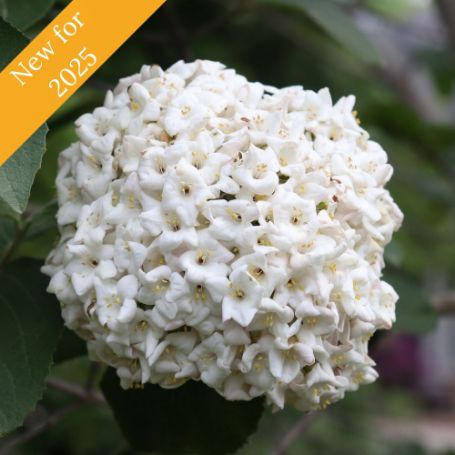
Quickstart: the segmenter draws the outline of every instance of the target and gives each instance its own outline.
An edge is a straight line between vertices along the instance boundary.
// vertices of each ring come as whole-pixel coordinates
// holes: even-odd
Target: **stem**
[[[47,429],[52,427],[62,420],[65,416],[74,411],[84,404],[80,401],[71,404],[59,410],[43,419],[41,419],[21,433],[10,436],[12,437],[7,438],[3,445],[0,446],[0,455],[7,455],[15,448],[29,441],[37,436]]]
[[[47,386],[54,389],[76,398],[76,401],[50,415],[43,419],[38,419],[28,428],[21,432],[16,433],[7,438],[3,445],[0,446],[0,455],[6,455],[11,452],[14,448],[26,443],[59,422],[68,414],[79,408],[85,404],[94,404],[105,405],[106,401],[101,393],[94,389],[95,381],[99,366],[97,363],[92,363],[91,368],[88,374],[85,386],[66,382],[55,378],[49,378],[45,381]]]
[[[313,421],[317,414],[314,412],[310,412],[305,414],[299,419],[297,421],[294,426],[290,428],[290,429],[278,443],[270,452],[269,455],[285,455],[288,449],[291,445],[310,425]]]
[[[453,315],[455,312],[455,291],[447,291],[447,292],[434,295],[431,299],[431,301],[436,311],[439,316],[446,315]]]
[[[438,0],[436,4],[438,8],[440,13],[441,19],[445,25],[452,48],[455,50],[455,3],[451,0]]]
[[[91,387],[89,388],[81,386],[80,385],[67,382],[54,378],[48,378],[46,381],[46,385],[49,387],[74,397],[80,401],[84,403],[102,404],[103,405],[106,403],[103,395]]]
[[[14,254],[22,241],[24,240],[26,236],[34,218],[42,213],[57,202],[56,199],[53,199],[44,205],[39,207],[34,207],[30,204],[20,220],[17,223],[15,236],[8,247],[3,256],[0,260],[0,270],[13,258]]]
[[[21,225],[20,223],[17,225],[16,234],[14,238],[5,252],[3,256],[0,260],[0,270],[10,261],[19,245],[24,240],[31,222],[27,221]]]
[[[91,362],[85,385],[85,390],[94,392],[95,382],[96,384],[97,375],[99,371],[101,366],[99,363],[95,362]]]

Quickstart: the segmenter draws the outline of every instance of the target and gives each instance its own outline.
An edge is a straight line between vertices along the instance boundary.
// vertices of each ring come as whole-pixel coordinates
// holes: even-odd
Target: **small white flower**
[[[258,210],[253,204],[245,200],[232,200],[216,199],[207,202],[205,205],[204,215],[210,222],[209,230],[214,238],[225,241],[231,241],[235,240],[238,244],[242,244],[245,231],[258,216]]]
[[[209,117],[209,109],[199,101],[194,92],[188,91],[188,93],[183,93],[172,100],[164,115],[163,122],[167,132],[170,136],[174,136],[183,131],[193,130],[194,129],[201,126],[205,119]]]
[[[196,362],[201,373],[201,380],[208,385],[215,388],[220,387],[230,372],[229,364],[224,361],[227,352],[232,349],[224,344],[223,338],[220,334],[216,333],[206,339],[193,350],[189,357],[192,361]]]
[[[84,114],[75,122],[77,133],[82,143],[88,146],[93,142],[101,138],[110,132],[119,135],[119,134],[113,126],[112,121],[114,114],[112,110],[105,107],[96,108],[93,114]]]
[[[213,277],[219,277],[226,276],[229,272],[230,268],[227,264],[234,258],[234,255],[218,241],[213,238],[206,230],[201,230],[198,235],[198,244],[196,249],[187,251],[179,257],[179,265],[185,272],[186,277],[189,281],[196,282],[205,282],[206,279]]]
[[[231,286],[230,292],[224,298],[222,303],[223,313],[223,321],[227,321],[231,319],[235,321],[245,328],[250,324],[258,310],[262,299],[262,288],[256,280],[248,271],[247,266],[242,266],[233,270],[229,277]]]
[[[237,169],[234,170],[232,175],[234,180],[246,190],[253,194],[264,195],[271,195],[277,187],[279,180],[277,173],[279,168],[279,164],[275,153],[268,148],[263,150],[252,145],[245,155],[240,158],[241,162]]]
[[[94,279],[94,287],[96,294],[96,312],[101,325],[111,325],[116,327],[118,323],[130,323],[134,318],[136,313],[137,307],[135,298],[138,290],[138,281],[136,277],[132,275],[126,275],[118,281],[117,285],[112,284],[112,282],[103,281],[98,278]]]

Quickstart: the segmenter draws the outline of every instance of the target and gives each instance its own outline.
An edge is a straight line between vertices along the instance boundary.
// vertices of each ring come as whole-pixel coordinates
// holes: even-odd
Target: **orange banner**
[[[126,1],[98,0],[74,0],[0,73],[0,96],[2,108],[0,143],[0,166],[94,73],[166,0],[130,0]]]

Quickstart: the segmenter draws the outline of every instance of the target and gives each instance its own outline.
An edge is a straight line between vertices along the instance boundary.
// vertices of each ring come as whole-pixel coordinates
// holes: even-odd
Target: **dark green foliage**
[[[46,148],[45,140],[47,132],[47,128],[44,124],[36,131],[4,165],[0,167],[0,213],[11,213],[17,215],[23,212],[26,208],[32,186],[36,173],[41,165],[41,160]],[[0,18],[0,71],[26,46],[28,41],[22,34]]]
[[[42,18],[51,8],[55,2],[55,0],[0,0],[0,16],[2,17],[10,23],[21,30],[25,30]]]
[[[247,402],[232,402],[225,399],[201,382],[189,381],[179,388],[166,390],[156,385],[147,384],[143,389],[132,389],[125,391],[120,387],[118,377],[113,369],[108,369],[101,383],[101,387],[126,438],[136,450],[155,451],[167,454],[177,454],[192,453],[202,455],[221,455],[233,452],[242,446],[256,429],[263,410],[263,399],[258,398]]]
[[[39,271],[41,263],[37,261],[25,260],[13,263],[0,273],[0,429],[1,436],[20,425],[25,417],[34,407],[36,402],[41,398],[44,388],[44,380],[48,373],[61,328],[61,320],[59,308],[55,297],[46,293],[47,280]]]

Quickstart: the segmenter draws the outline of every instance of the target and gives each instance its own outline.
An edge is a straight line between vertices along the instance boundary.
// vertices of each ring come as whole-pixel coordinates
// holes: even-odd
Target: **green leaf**
[[[55,2],[55,0],[0,0],[0,14],[2,18],[21,30],[25,30],[32,25],[45,16],[46,13],[51,9]]]
[[[15,213],[22,213],[26,208],[34,178],[41,165],[42,157],[45,151],[46,143],[47,126],[44,125],[39,128],[37,132],[26,141],[0,168],[0,197]]]
[[[0,258],[2,258],[5,251],[11,243],[14,237],[16,230],[16,224],[14,220],[10,218],[6,217],[0,216]]]
[[[135,450],[156,451],[167,454],[194,453],[200,455],[224,454],[231,453],[241,447],[256,429],[263,410],[263,401],[260,397],[250,401],[229,402],[201,382],[190,381],[175,389],[164,389],[157,385],[148,384],[141,390],[132,389],[125,391],[120,387],[118,378],[114,370],[109,368],[103,377],[101,387],[125,436]]]
[[[57,230],[56,212],[57,213],[58,206],[57,202],[53,202],[42,208],[39,212],[34,215],[31,220],[30,225],[27,231],[27,240],[33,239],[51,230]]]
[[[0,168],[0,205],[6,206],[9,210],[16,214],[20,214],[25,210],[30,194],[31,189],[36,173],[41,166],[41,160],[46,148],[46,144],[45,140],[47,132],[47,126],[43,124]],[[28,41],[25,37],[6,22],[0,19],[0,71],[25,47]],[[1,211],[3,213],[7,212],[4,207]]]
[[[1,18],[0,19],[0,71],[15,57],[23,50],[28,43],[27,38],[21,33]]]
[[[44,388],[44,380],[49,370],[62,325],[58,303],[55,298],[46,292],[47,280],[40,272],[40,262],[27,260],[13,262],[0,275],[0,432],[0,436],[11,431],[21,424],[26,416],[34,407],[42,395]]]
[[[418,281],[414,281],[413,279],[401,272],[390,273],[390,271],[385,273],[384,280],[393,286],[399,297],[396,308],[397,320],[393,327],[393,331],[419,334],[427,332],[434,328],[437,320],[437,316],[435,311],[426,297]]]
[[[330,0],[258,0],[262,3],[296,9],[304,13],[309,17],[322,29],[330,36],[341,45],[366,63],[373,64],[380,64],[380,58],[377,51],[347,14],[343,12],[339,5]]]
[[[3,201],[0,196],[0,216],[3,217],[7,217],[16,221],[20,220],[21,215],[16,212],[12,210],[12,208]]]
[[[44,259],[48,256],[49,252],[56,243],[58,236],[58,232],[56,219],[57,203],[53,202],[41,208],[34,215],[26,217],[26,230],[25,237],[22,237],[21,241],[16,249],[14,257],[26,257],[38,259]],[[37,189],[35,183],[33,188]]]

